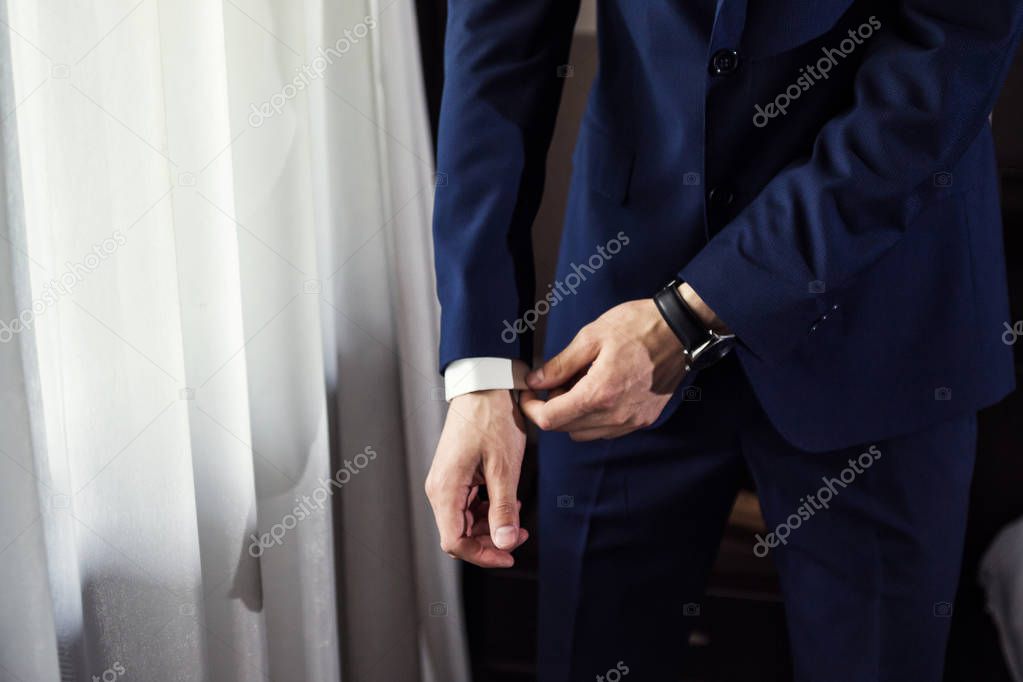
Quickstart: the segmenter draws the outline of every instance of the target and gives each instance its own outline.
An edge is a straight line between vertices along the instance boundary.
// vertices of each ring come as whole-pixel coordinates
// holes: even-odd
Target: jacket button
[[[733,49],[721,49],[714,53],[711,59],[710,66],[710,74],[717,76],[723,76],[731,74],[738,70],[740,61],[738,52]]]
[[[734,194],[727,187],[716,187],[711,189],[708,195],[708,202],[712,209],[718,210],[726,208],[734,202]]]

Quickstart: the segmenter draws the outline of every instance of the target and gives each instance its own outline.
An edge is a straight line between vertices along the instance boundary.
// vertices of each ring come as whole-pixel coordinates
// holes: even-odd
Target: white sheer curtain
[[[1023,518],[1002,529],[985,552],[978,573],[978,581],[985,591],[988,610],[998,630],[1008,669],[1016,682],[1023,682],[1023,603]]]
[[[106,0],[0,0],[0,152],[0,396],[0,680],[336,680],[467,680],[455,566],[437,550],[421,485],[443,413],[434,361],[437,331],[428,229],[432,176],[411,0]]]

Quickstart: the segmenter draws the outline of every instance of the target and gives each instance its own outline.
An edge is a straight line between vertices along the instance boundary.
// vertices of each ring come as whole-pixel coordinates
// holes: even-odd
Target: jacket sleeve
[[[783,358],[807,332],[822,310],[811,282],[823,281],[828,289],[837,289],[878,260],[899,241],[922,207],[929,190],[933,196],[936,176],[950,170],[984,128],[1011,62],[1020,35],[1022,0],[985,0],[979,4],[956,0],[901,0],[891,19],[876,32],[854,80],[854,106],[820,128],[810,157],[791,165],[774,177],[751,203],[689,262],[680,273],[755,355],[770,363]]]
[[[437,289],[441,307],[441,370],[459,358],[491,356],[532,360],[531,335],[517,319],[533,305],[534,271],[530,230],[542,196],[546,156],[554,126],[579,0],[449,0],[445,53],[445,81],[439,125],[437,161],[438,176],[433,225]]]

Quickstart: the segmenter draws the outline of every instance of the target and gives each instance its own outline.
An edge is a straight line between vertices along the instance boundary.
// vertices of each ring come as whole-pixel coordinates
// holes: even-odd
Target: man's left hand
[[[546,402],[529,393],[522,393],[521,406],[522,412],[543,430],[568,432],[573,440],[580,441],[618,437],[653,424],[680,383],[686,370],[682,344],[667,325],[651,299],[626,302],[613,308],[582,329],[565,349],[527,377],[527,385],[534,390],[550,390],[550,396]]]

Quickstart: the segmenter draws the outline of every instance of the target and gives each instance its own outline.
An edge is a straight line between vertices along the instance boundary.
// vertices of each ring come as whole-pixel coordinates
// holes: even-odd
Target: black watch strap
[[[654,301],[663,318],[682,343],[687,355],[707,342],[711,337],[711,332],[703,324],[685,302],[678,289],[680,282],[674,280],[654,296]]]

